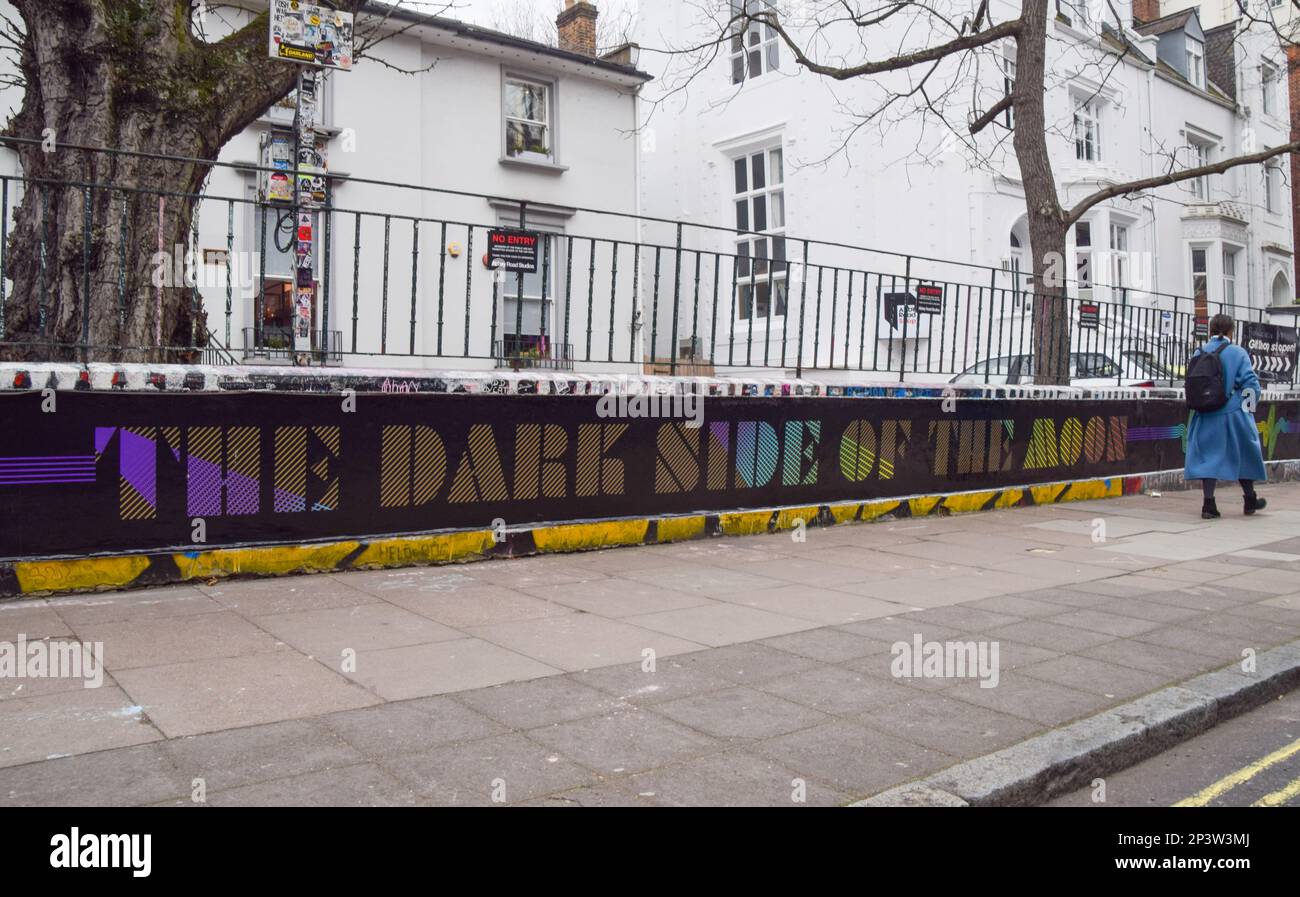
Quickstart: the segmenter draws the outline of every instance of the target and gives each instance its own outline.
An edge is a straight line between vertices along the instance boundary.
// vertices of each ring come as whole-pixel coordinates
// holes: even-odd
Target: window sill
[[[508,157],[501,157],[498,163],[504,166],[536,171],[551,174],[561,174],[567,171],[568,167],[552,162],[537,161]]]

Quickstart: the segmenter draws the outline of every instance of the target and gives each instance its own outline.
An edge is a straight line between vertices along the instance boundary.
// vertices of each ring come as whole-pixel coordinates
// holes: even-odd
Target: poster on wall
[[[351,69],[353,58],[353,14],[295,0],[272,0],[270,12],[269,55],[278,59],[346,71]]]
[[[1241,325],[1240,345],[1247,350],[1253,367],[1263,384],[1290,383],[1294,375],[1297,361],[1297,348],[1300,343],[1300,332],[1297,328],[1254,322],[1245,322]]]

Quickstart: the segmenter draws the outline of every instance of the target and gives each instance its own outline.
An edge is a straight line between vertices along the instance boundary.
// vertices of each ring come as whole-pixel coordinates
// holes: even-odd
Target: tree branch
[[[994,26],[986,31],[962,35],[948,42],[886,59],[843,68],[821,64],[811,59],[780,23],[776,14],[762,12],[751,15],[743,15],[744,19],[760,22],[772,28],[792,52],[797,62],[812,72],[838,80],[847,80],[862,76],[901,70],[925,63],[937,61],[951,55],[980,47],[1017,35],[1021,28],[1021,20],[1017,19]]]
[[[1066,213],[1066,226],[1071,225],[1092,207],[1108,199],[1215,174],[1220,174],[1239,166],[1260,163],[1287,153],[1300,151],[1300,141],[1295,141],[1255,153],[1231,158],[1218,163],[1170,172],[1165,174],[1107,187],[1086,197]]]
[[[970,124],[969,130],[972,135],[977,134],[997,118],[1001,114],[1013,106],[1014,100],[1012,94],[1006,94],[992,107],[983,113]]]

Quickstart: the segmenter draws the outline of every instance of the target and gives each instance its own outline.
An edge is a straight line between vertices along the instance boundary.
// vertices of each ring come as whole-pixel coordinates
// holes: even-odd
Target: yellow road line
[[[1288,801],[1300,795],[1300,779],[1299,777],[1283,788],[1266,795],[1251,805],[1257,807],[1273,807],[1282,806]]]
[[[1215,782],[1196,794],[1174,804],[1177,807],[1193,807],[1206,806],[1213,800],[1235,787],[1247,781],[1272,766],[1300,752],[1300,739]]]

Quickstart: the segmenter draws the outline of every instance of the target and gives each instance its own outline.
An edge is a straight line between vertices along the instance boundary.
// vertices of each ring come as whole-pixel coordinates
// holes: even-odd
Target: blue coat
[[[1253,414],[1243,408],[1243,390],[1252,389],[1258,401],[1261,389],[1260,382],[1253,369],[1247,351],[1230,343],[1219,355],[1225,374],[1225,392],[1229,399],[1225,407],[1213,412],[1193,412],[1186,444],[1185,478],[1189,480],[1200,479],[1266,481],[1260,438]],[[1217,349],[1226,339],[1220,335],[1209,340],[1196,354]]]

